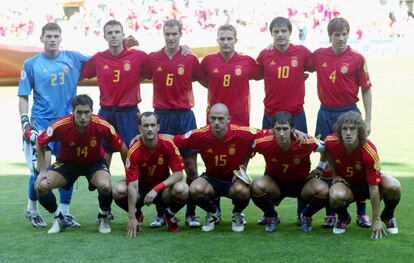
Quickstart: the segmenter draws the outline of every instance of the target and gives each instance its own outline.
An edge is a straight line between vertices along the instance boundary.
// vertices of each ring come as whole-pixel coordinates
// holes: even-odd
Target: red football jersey
[[[285,151],[277,145],[274,135],[266,135],[256,140],[253,151],[262,154],[264,157],[266,164],[265,174],[276,178],[281,181],[288,182],[303,182],[310,172],[310,156],[313,151],[318,148],[317,140],[313,138],[306,140],[300,144],[296,140],[292,139],[291,147]]]
[[[208,107],[209,107],[217,103],[223,103],[228,107],[232,123],[247,126],[249,125],[250,105],[250,92],[249,79],[260,79],[260,73],[259,68],[255,60],[249,56],[241,55],[237,53],[228,61],[225,61],[221,54],[217,52],[217,54],[208,55],[201,61],[201,78],[203,79],[208,78]]]
[[[294,45],[290,44],[289,48],[283,53],[276,49],[269,50],[265,49],[259,55],[257,59],[260,68],[264,78],[265,90],[264,107],[265,105],[265,115],[269,115],[272,116],[281,111],[286,111],[294,115],[304,111],[305,84],[304,73],[306,71],[313,71],[308,66],[308,61],[312,53],[305,47],[300,45]]]
[[[203,160],[206,168],[206,174],[211,177],[227,181],[231,181],[233,177],[233,170],[238,170],[240,165],[242,165],[246,156],[249,156],[251,148],[255,138],[262,132],[253,128],[230,124],[228,127],[228,131],[224,138],[218,139],[212,134],[210,125],[190,131],[184,135],[178,135],[174,137],[174,141],[180,149],[197,149]]]
[[[164,49],[150,54],[145,67],[145,71],[149,71],[153,80],[153,109],[169,110],[190,109],[194,106],[194,97],[191,82],[198,79],[197,74],[199,74],[199,63],[197,57],[190,55],[183,56],[179,50],[171,59],[166,55]]]
[[[126,182],[128,183],[139,179],[139,185],[145,188],[151,188],[162,182],[169,177],[170,173],[169,168],[174,172],[184,170],[185,168],[183,161],[178,149],[172,141],[162,136],[158,135],[158,139],[156,147],[153,149],[147,148],[144,144],[141,138],[133,143],[128,152],[126,163]]]
[[[58,158],[59,160],[66,161],[81,165],[88,165],[98,161],[104,157],[104,151],[101,142],[103,138],[111,145],[114,150],[120,150],[123,143],[120,137],[112,125],[99,116],[93,114],[87,127],[83,133],[76,129],[74,125],[74,117],[72,113],[63,117],[54,122],[44,131],[40,134],[37,141],[40,147],[45,148],[50,141],[60,142],[60,150]]]
[[[140,78],[148,78],[148,76],[142,71],[144,63],[147,58],[147,54],[141,51],[130,49],[124,49],[118,56],[114,56],[107,50],[103,52],[99,52],[92,57],[85,65],[82,72],[82,77],[87,78],[97,77],[97,80],[100,91],[100,106],[105,107],[128,107],[137,105],[141,101],[140,92]]]
[[[379,185],[381,181],[380,160],[376,149],[372,142],[369,141],[356,149],[349,154],[343,143],[341,143],[335,135],[329,135],[325,140],[326,149],[332,158],[337,175],[341,177],[351,184],[358,184],[366,182],[372,185]]]
[[[359,87],[366,89],[371,87],[368,71],[367,64],[364,57],[360,54],[356,52],[349,47],[341,54],[337,55],[333,52],[331,47],[327,48],[321,48],[315,51],[311,57],[310,62],[312,68],[316,70],[317,74],[317,86],[319,99],[322,104],[329,107],[342,107],[352,105],[357,103],[359,99],[358,98]]]

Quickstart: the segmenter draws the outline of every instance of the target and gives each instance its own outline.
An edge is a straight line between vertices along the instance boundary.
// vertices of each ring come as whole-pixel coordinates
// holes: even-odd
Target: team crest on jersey
[[[42,71],[43,73],[47,73],[48,72],[47,68],[43,68]]]
[[[297,67],[298,66],[298,62],[297,57],[292,57],[291,60],[291,66],[293,67]]]
[[[219,70],[216,68],[211,72],[215,73],[219,73]]]
[[[52,127],[50,127],[52,126],[48,127],[46,133],[48,137],[51,137],[53,135],[53,131],[54,131]]]
[[[130,71],[131,67],[130,63],[129,62],[125,62],[127,63],[124,63],[124,70],[126,71]]]
[[[185,68],[183,64],[179,64],[178,66],[177,73],[180,75],[184,75],[185,71]]]
[[[242,70],[240,65],[239,65],[237,66],[236,66],[235,70],[235,74],[236,76],[240,76],[242,74]]]
[[[360,162],[357,162],[355,165],[355,169],[359,171],[362,169],[362,166]]]
[[[374,164],[374,169],[378,171],[381,169],[380,161],[376,161]]]
[[[125,162],[125,167],[128,169],[130,166],[131,165],[130,160],[128,157]]]
[[[108,68],[109,70],[109,66],[107,64],[105,65],[104,65],[103,69],[107,70]]]
[[[340,70],[342,72],[340,73],[346,74],[347,73],[349,69],[349,65],[347,64],[343,64]]]
[[[92,137],[90,141],[90,145],[91,147],[95,147],[97,144],[96,138],[94,137]]]
[[[230,145],[228,149],[228,150],[229,155],[233,155],[237,152],[236,151],[235,145]]]
[[[157,165],[163,165],[164,164],[164,160],[163,155],[159,155],[157,163],[159,164]]]
[[[27,76],[27,75],[25,71],[23,71],[25,70],[21,71],[20,77],[23,81]]]
[[[276,61],[273,60],[268,64],[272,65],[276,65]]]
[[[294,164],[297,165],[301,163],[300,159],[298,158],[294,158],[293,161]]]
[[[324,68],[328,67],[327,63],[325,61],[322,65],[323,69]]]
[[[63,70],[65,73],[69,72],[69,67],[66,65],[63,66]]]

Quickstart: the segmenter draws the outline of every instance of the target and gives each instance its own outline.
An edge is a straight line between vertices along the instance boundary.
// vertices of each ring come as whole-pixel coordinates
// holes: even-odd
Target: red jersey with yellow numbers
[[[178,149],[172,141],[158,134],[157,145],[152,149],[145,146],[141,138],[135,141],[129,149],[126,162],[126,182],[129,183],[136,180],[139,180],[139,185],[145,188],[151,188],[167,179],[170,174],[170,168],[172,172],[184,170],[184,163]]]
[[[192,87],[192,81],[197,80],[197,74],[199,74],[199,63],[197,58],[193,55],[182,55],[180,50],[170,59],[166,54],[164,49],[150,54],[145,67],[145,71],[148,70],[153,80],[153,109],[169,110],[190,109],[194,106],[194,97]]]
[[[73,114],[68,114],[53,123],[44,131],[40,134],[37,140],[38,144],[41,148],[45,148],[49,142],[55,141],[60,143],[60,150],[58,158],[60,160],[70,162],[81,165],[88,165],[96,162],[104,157],[104,151],[101,145],[102,139],[104,139],[111,145],[114,150],[120,150],[123,144],[122,140],[112,125],[99,116],[92,114],[90,121],[85,130],[81,132],[75,128]]]
[[[207,176],[227,181],[231,181],[233,177],[233,170],[238,170],[239,166],[243,164],[246,156],[249,156],[254,139],[262,132],[253,128],[229,124],[227,128],[228,130],[227,134],[222,139],[218,139],[213,135],[210,125],[190,131],[184,135],[178,135],[174,137],[175,144],[181,149],[197,149],[203,160],[206,168],[206,172]]]
[[[373,143],[369,141],[356,149],[350,153],[347,150],[342,142],[333,134],[324,139],[327,152],[330,154],[337,175],[341,177],[351,184],[356,184],[367,183],[373,185],[379,185],[381,181],[380,160],[376,149]]]
[[[294,115],[304,111],[305,84],[304,73],[306,71],[312,71],[308,64],[308,60],[312,53],[305,47],[301,45],[296,45],[290,44],[288,49],[283,53],[275,48],[271,50],[266,49],[261,52],[257,59],[260,68],[264,78],[265,90],[264,107],[265,105],[265,115],[273,115],[281,111],[286,111]]]
[[[310,172],[310,154],[318,148],[318,144],[316,139],[312,138],[306,140],[299,144],[295,139],[292,139],[290,148],[284,151],[277,143],[274,135],[267,135],[257,139],[256,138],[253,151],[262,154],[264,157],[266,164],[265,174],[273,177],[280,181],[289,182],[303,182]]]
[[[148,78],[142,70],[144,63],[147,58],[147,54],[141,51],[130,49],[125,49],[117,56],[113,56],[109,50],[95,54],[85,65],[82,72],[82,76],[85,78],[91,78],[96,76],[100,92],[100,107],[128,107],[135,106],[141,101],[140,90],[140,78]]]
[[[228,61],[224,60],[221,54],[217,52],[217,54],[208,55],[201,61],[201,79],[208,78],[208,107],[209,107],[217,103],[223,103],[228,107],[231,118],[231,122],[235,124],[249,126],[250,104],[250,92],[249,79],[260,79],[260,72],[256,61],[251,57],[235,53],[233,57]]]
[[[321,48],[315,51],[312,56],[310,62],[311,66],[317,73],[317,84],[318,96],[321,104],[330,107],[342,107],[352,105],[357,103],[359,99],[358,98],[359,87],[366,89],[372,87],[369,77],[367,65],[365,58],[360,54],[348,47],[343,53],[336,55],[333,51],[331,47],[328,48]]]

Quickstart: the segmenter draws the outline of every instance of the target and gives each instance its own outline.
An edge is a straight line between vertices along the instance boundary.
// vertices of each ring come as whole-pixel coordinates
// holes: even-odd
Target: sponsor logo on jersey
[[[296,57],[292,57],[291,60],[291,66],[293,67],[297,67],[298,65],[298,61]]]
[[[347,73],[349,69],[349,65],[347,64],[343,64],[341,67],[340,71],[342,72],[340,73],[346,74]]]
[[[178,66],[177,73],[180,75],[184,75],[185,71],[185,66],[183,64],[179,64]]]
[[[236,66],[235,70],[235,74],[236,76],[240,76],[242,74],[242,70],[240,65],[239,65],[237,66]]]
[[[324,68],[328,67],[327,63],[325,61],[322,65],[323,69]]]
[[[211,72],[215,73],[219,73],[219,70],[216,68]]]
[[[211,153],[212,155],[213,151],[210,147],[207,151],[207,153]]]
[[[276,61],[273,60],[268,64],[272,65],[276,65]]]
[[[43,68],[42,71],[43,73],[47,73],[49,71],[45,68]]]
[[[271,162],[273,162],[277,163],[277,159],[275,158],[273,158],[272,157]]]
[[[163,70],[161,66],[160,66],[155,70],[158,72],[162,72]]]
[[[75,146],[75,142],[74,144],[73,140],[70,144],[70,146]]]
[[[109,67],[106,63],[103,68],[103,69],[107,70],[105,69],[109,69]]]

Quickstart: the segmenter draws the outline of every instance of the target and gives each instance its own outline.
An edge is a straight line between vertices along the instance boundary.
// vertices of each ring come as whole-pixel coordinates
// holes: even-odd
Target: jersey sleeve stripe
[[[128,151],[127,156],[127,158],[131,158],[129,157],[134,153],[136,149],[140,147],[141,143],[139,140],[137,141],[132,145]]]
[[[370,145],[366,144],[364,144],[363,147],[373,159],[375,161],[379,161],[379,157],[375,150],[373,149],[372,148]]]
[[[59,127],[60,126],[67,124],[71,122],[71,116],[69,116],[56,122],[52,124],[52,128],[55,129]]]

